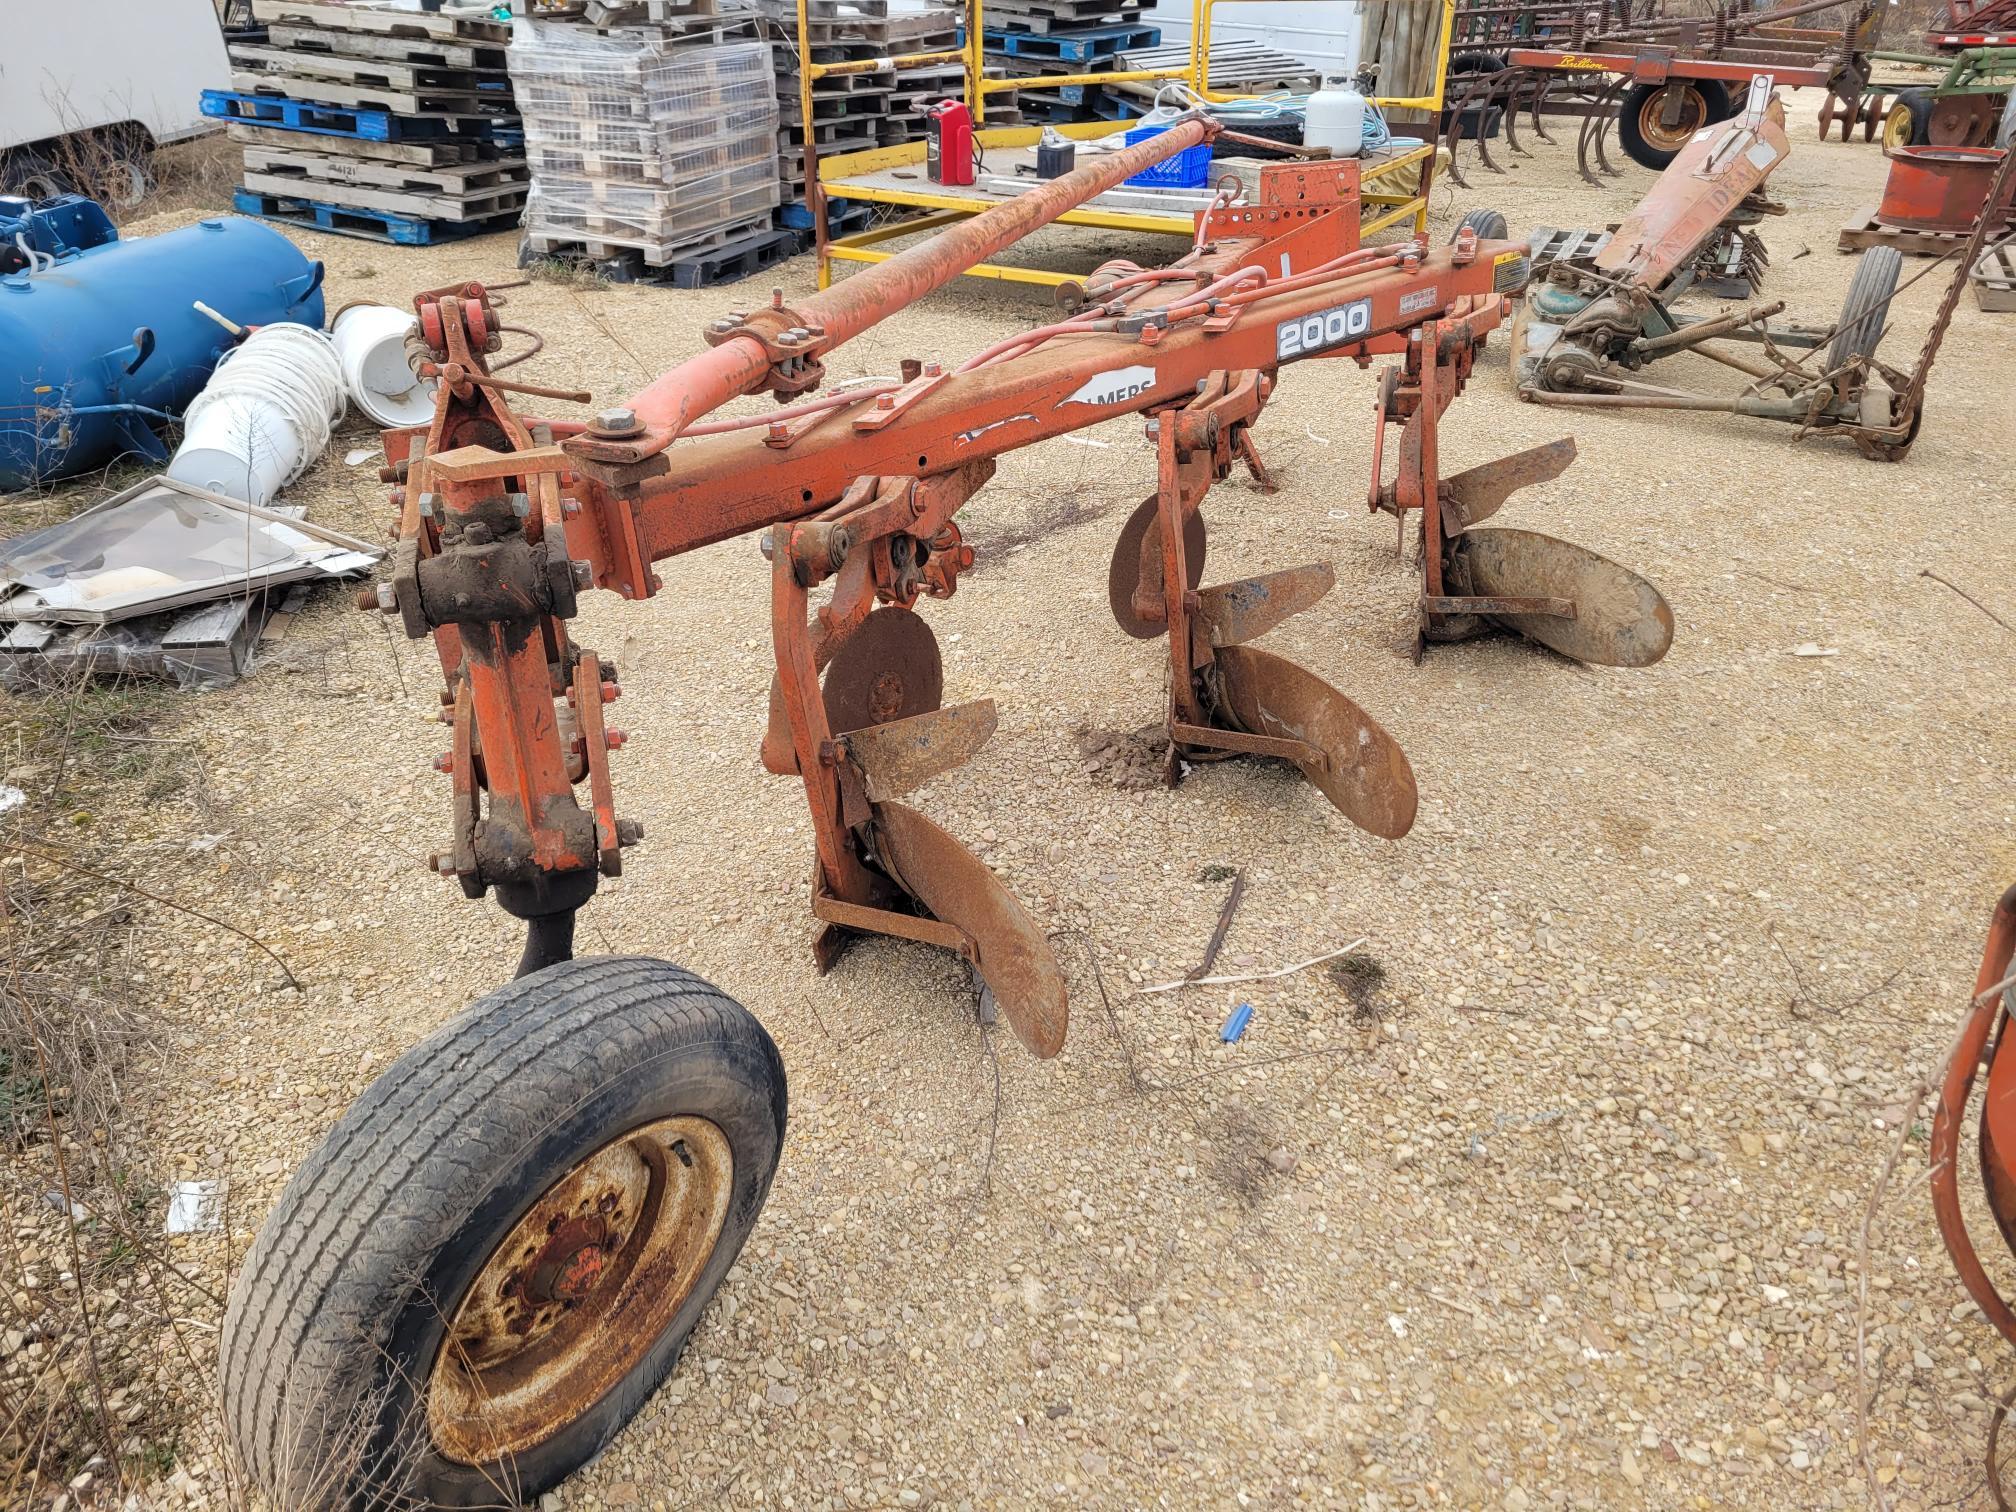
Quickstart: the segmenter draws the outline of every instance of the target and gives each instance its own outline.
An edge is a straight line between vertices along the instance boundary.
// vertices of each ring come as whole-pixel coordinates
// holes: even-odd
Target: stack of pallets
[[[1065,85],[1045,89],[1043,78],[1118,71],[1123,52],[1157,45],[1161,35],[1159,27],[1141,24],[1146,0],[987,0],[983,9],[983,50],[989,73],[1029,79],[1028,92],[1020,99],[1020,115],[1032,120],[1057,121],[1120,118],[1101,85]],[[988,115],[991,124],[995,111],[990,97]]]
[[[492,19],[419,12],[351,0],[253,0],[253,15],[267,29],[264,40],[231,43],[232,89],[204,92],[203,112],[228,122],[229,136],[244,147],[244,171],[234,204],[242,212],[305,227],[407,244],[428,244],[515,224],[526,200],[527,180],[519,121],[504,60],[509,27]]]
[[[1229,38],[1211,43],[1208,80],[1210,88],[1224,93],[1306,95],[1321,87],[1322,72],[1296,56],[1255,40]],[[1150,107],[1163,81],[1137,81],[1100,87],[1099,116],[1110,119],[1134,119]],[[1188,42],[1129,48],[1118,61],[1121,71],[1145,71],[1187,67],[1192,56]],[[1299,119],[1292,141],[1300,142]]]
[[[963,73],[957,62],[912,70],[883,67],[815,79],[809,132],[819,155],[826,157],[918,140],[924,136],[923,104],[963,93]],[[864,62],[899,55],[955,51],[960,11],[940,5],[892,15],[888,0],[808,0],[806,45],[813,63]],[[803,120],[795,0],[757,0],[773,50],[779,112],[778,169],[784,202],[779,222],[802,231],[811,225],[804,207],[807,123]],[[852,213],[865,216],[866,206],[856,206]]]
[[[714,0],[589,0],[589,9],[606,22],[521,19],[509,50],[511,74],[523,116],[533,184],[525,215],[524,261],[555,258],[594,264],[604,276],[692,287],[732,282],[794,253],[797,240],[772,226],[779,193],[775,165],[777,112],[770,53],[749,11],[716,13]]]

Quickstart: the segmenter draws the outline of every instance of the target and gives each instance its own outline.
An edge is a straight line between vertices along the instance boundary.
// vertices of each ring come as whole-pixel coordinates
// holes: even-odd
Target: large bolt
[[[574,560],[569,563],[574,585],[578,588],[588,588],[593,586],[593,568],[590,562],[582,560]]]
[[[640,820],[620,818],[616,822],[616,834],[619,847],[626,847],[638,844],[644,837],[644,828]]]
[[[444,753],[433,758],[430,764],[434,771],[445,774],[452,773],[454,766],[452,754]]]
[[[759,549],[761,554],[766,561],[774,559],[775,548],[771,532],[765,530],[759,538]]]
[[[627,742],[627,732],[621,729],[611,728],[604,731],[604,737],[606,748],[612,750],[621,749]]]
[[[427,863],[428,869],[442,876],[453,876],[458,873],[453,857],[445,853],[436,853],[429,856]]]
[[[395,586],[389,582],[377,584],[375,598],[376,606],[382,613],[390,615],[400,611]]]
[[[594,418],[593,427],[600,434],[617,437],[633,435],[641,429],[635,412],[627,407],[616,407],[599,412]]]
[[[943,372],[942,364],[936,361],[926,361],[922,368],[922,375],[930,377],[939,377]]]
[[[895,395],[887,393],[878,396],[875,402],[876,409],[883,411],[892,411],[895,407]]]

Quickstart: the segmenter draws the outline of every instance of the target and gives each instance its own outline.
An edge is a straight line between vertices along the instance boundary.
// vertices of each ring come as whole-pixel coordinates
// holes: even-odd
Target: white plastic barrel
[[[427,424],[433,415],[436,380],[418,378],[409,366],[405,342],[417,319],[411,311],[377,304],[358,304],[338,312],[332,327],[333,341],[349,396],[366,416],[385,429]]]
[[[330,339],[321,332],[299,324],[281,323],[262,327],[224,356],[205,388],[184,412],[184,437],[166,472],[173,479],[263,507],[271,503],[278,491],[299,476],[327,447],[332,427],[346,407],[343,373]]]
[[[1309,97],[1306,105],[1303,141],[1305,147],[1327,147],[1335,157],[1357,156],[1362,149],[1367,104],[1364,97],[1348,79],[1326,79],[1320,89]]]

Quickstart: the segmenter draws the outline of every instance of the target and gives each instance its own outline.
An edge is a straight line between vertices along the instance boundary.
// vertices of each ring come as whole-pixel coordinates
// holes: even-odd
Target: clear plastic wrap
[[[664,263],[683,247],[700,245],[722,229],[766,216],[779,202],[775,157],[778,118],[770,47],[760,39],[710,40],[723,30],[700,34],[635,27],[602,33],[578,25],[519,18],[509,53],[514,90],[522,111],[533,181],[524,223],[530,237],[548,243],[595,243],[639,249],[647,262]]]

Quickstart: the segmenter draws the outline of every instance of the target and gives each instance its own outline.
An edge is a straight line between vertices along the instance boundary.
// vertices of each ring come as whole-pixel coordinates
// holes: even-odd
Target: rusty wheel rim
[[[1651,94],[1640,108],[1639,123],[1640,135],[1651,148],[1662,153],[1677,153],[1706,121],[1706,103],[1700,92],[1690,85],[1681,89],[1682,104],[1679,119],[1671,129],[1667,128],[1662,119],[1663,92]]]
[[[684,1116],[659,1121],[605,1144],[545,1191],[485,1262],[457,1309],[431,1372],[426,1401],[430,1434],[442,1456],[466,1464],[486,1464],[523,1454],[564,1429],[626,1377],[657,1344],[694,1288],[723,1230],[733,1184],[733,1156],[725,1134],[707,1119]]]

